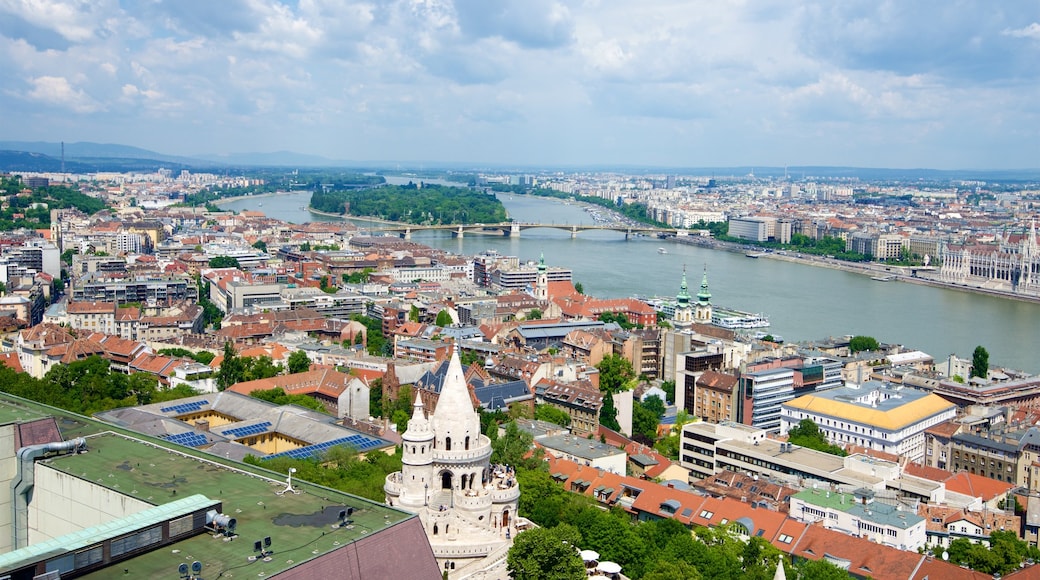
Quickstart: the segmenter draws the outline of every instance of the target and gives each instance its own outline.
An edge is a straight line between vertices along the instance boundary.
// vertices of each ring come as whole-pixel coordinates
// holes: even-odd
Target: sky
[[[954,169],[1040,168],[1040,4],[1035,0],[493,0],[301,0],[292,3],[261,0],[0,0],[0,140],[117,142],[175,155],[292,151],[340,160],[538,166],[628,165],[667,167],[700,167],[812,165]]]

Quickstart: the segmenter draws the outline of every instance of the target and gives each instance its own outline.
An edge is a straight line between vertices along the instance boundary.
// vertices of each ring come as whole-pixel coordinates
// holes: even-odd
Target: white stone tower
[[[489,464],[492,451],[490,440],[481,433],[479,415],[475,410],[456,349],[452,355],[434,413],[428,418],[420,398],[416,397],[412,417],[403,436],[403,471],[388,475],[384,487],[387,504],[418,514],[438,560],[450,570],[477,567],[487,558],[496,559],[507,551],[515,535],[519,489],[511,467]]]

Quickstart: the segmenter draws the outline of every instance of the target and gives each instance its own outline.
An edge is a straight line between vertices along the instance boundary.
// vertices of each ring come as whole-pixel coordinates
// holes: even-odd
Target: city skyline
[[[550,166],[604,164],[667,166],[815,165],[1010,169],[1035,167],[1040,139],[1040,11],[1026,3],[1008,5],[927,3],[721,3],[657,0],[633,5],[590,0],[584,2],[440,0],[344,3],[303,0],[297,3],[246,2],[149,4],[29,2],[0,5],[0,61],[9,75],[0,105],[8,113],[0,123],[0,138],[9,140],[123,143],[174,155],[293,151],[340,161],[503,163]]]

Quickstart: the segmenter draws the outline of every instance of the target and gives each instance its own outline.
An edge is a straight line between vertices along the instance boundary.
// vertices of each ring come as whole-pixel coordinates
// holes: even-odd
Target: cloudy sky
[[[953,168],[1040,168],[1040,2],[1027,0],[323,0],[274,3],[266,0],[0,0],[0,139],[121,143],[177,155],[288,150],[346,160],[417,161],[530,165],[628,164],[661,166],[816,165]]]

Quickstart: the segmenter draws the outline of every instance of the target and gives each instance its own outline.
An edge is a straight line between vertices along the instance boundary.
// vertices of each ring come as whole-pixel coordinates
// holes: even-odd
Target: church
[[[446,377],[434,412],[427,416],[421,397],[416,396],[412,416],[403,435],[403,470],[388,475],[384,487],[387,505],[418,514],[439,564],[453,576],[463,570],[474,572],[504,558],[517,532],[517,508],[520,490],[512,467],[490,464],[492,449],[490,439],[481,433],[479,416],[473,406],[456,347],[450,359]]]

